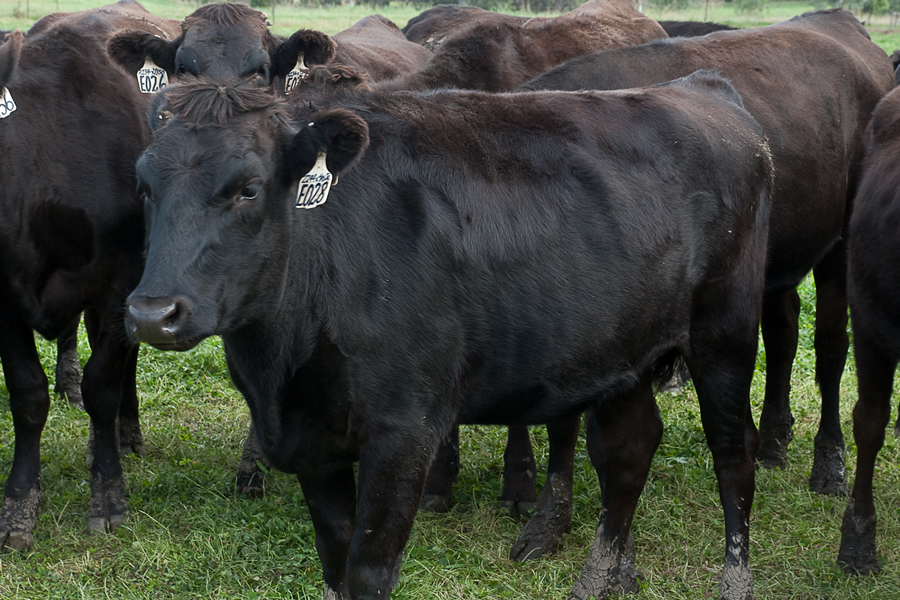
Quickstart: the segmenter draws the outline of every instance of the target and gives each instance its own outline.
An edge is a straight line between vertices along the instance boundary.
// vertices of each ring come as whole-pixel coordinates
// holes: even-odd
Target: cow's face
[[[182,35],[170,42],[144,31],[130,31],[113,36],[108,43],[109,54],[129,72],[137,73],[148,57],[172,77],[187,75],[204,76],[221,83],[241,79],[250,79],[258,86],[270,86],[276,76],[284,77],[296,64],[300,56],[304,56],[304,64],[326,64],[334,58],[336,43],[325,33],[300,29],[287,40],[282,40],[270,34],[265,14],[240,4],[212,4],[200,8],[186,18],[182,24]]]
[[[249,87],[238,88],[219,86],[205,79],[171,88],[158,97],[151,110],[160,126],[137,166],[138,184],[146,197],[147,255],[143,279],[126,301],[126,329],[131,336],[161,349],[187,350],[206,337],[237,330],[247,323],[270,316],[282,302],[288,281],[285,275],[293,255],[293,220],[304,217],[294,206],[299,180],[313,168],[320,150],[328,152],[327,168],[335,175],[348,168],[363,152],[368,142],[366,123],[349,111],[324,111],[297,131],[288,125],[270,91]]]

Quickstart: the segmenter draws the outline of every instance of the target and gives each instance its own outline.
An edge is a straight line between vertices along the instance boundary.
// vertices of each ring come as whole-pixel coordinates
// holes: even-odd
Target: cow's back
[[[714,69],[734,84],[747,109],[759,121],[767,135],[778,174],[770,238],[770,255],[785,259],[773,264],[769,282],[770,289],[795,286],[842,233],[848,199],[858,178],[862,148],[862,133],[877,102],[894,85],[889,57],[871,41],[857,20],[849,13],[839,9],[807,14],[777,25],[755,29],[712,33],[703,37],[665,40],[637,47],[622,48],[573,59],[523,85],[523,89],[617,89],[656,84],[701,69]]]
[[[449,35],[437,49],[433,58],[418,72],[400,79],[395,87],[401,89],[426,89],[448,87],[498,92],[511,90],[538,74],[570,58],[600,50],[644,43],[668,36],[659,24],[638,12],[630,0],[593,0],[559,17],[522,20],[479,18]]]
[[[366,72],[373,81],[378,81],[392,78],[414,72],[424,66],[432,56],[432,52],[424,47],[406,39],[400,29],[391,21],[380,15],[371,15],[361,20],[350,28],[332,36],[337,45],[336,61],[354,66]]]

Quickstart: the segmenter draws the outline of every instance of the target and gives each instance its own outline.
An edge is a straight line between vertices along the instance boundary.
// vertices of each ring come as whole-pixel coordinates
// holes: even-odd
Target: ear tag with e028
[[[145,57],[144,66],[137,71],[137,79],[139,84],[139,88],[142,93],[149,94],[156,92],[168,85],[168,74],[164,69],[156,65],[150,56]]]
[[[285,95],[289,95],[291,91],[295,89],[309,74],[309,70],[303,61],[304,57],[304,53],[299,53],[297,62],[295,66],[287,75],[285,79]]]
[[[299,180],[295,208],[301,208],[308,209],[316,207],[322,204],[326,201],[333,179],[332,174],[327,170],[326,163],[326,151],[319,151],[316,162],[312,169],[303,177]]]

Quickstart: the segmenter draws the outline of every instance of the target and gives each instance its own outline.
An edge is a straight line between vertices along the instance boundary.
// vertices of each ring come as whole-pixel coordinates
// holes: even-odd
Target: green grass
[[[89,423],[85,415],[54,399],[43,440],[43,502],[32,551],[0,555],[0,598],[149,598],[322,598],[321,570],[314,548],[314,534],[297,482],[287,475],[274,472],[263,500],[237,498],[228,490],[249,420],[245,404],[228,380],[220,343],[216,338],[185,354],[165,354],[143,347],[138,375],[147,454],[143,459],[125,458],[130,514],[127,523],[113,534],[91,537],[85,533],[89,496],[89,475],[84,458]],[[875,577],[847,578],[835,565],[845,499],[820,497],[806,491],[820,404],[813,371],[812,336],[814,292],[810,283],[804,284],[801,345],[794,368],[792,402],[797,425],[786,471],[759,471],[751,524],[751,557],[758,599],[900,599],[900,467],[900,444],[890,435],[879,459],[876,486],[882,572]],[[463,427],[462,475],[455,489],[456,503],[448,515],[418,514],[394,599],[548,599],[565,598],[583,563],[599,517],[599,489],[582,443],[576,460],[574,527],[559,554],[536,562],[516,564],[505,558],[523,523],[510,520],[496,504],[501,485],[503,428]],[[644,576],[640,598],[697,599],[715,597],[724,550],[724,533],[715,480],[694,393],[689,389],[657,398],[667,427],[634,521],[638,568]],[[280,34],[309,26],[334,34],[374,10],[368,6],[316,9],[277,7],[273,27]],[[775,3],[761,15],[736,15],[731,4],[716,4],[680,13],[645,12],[654,18],[722,21],[745,27],[779,21],[812,8],[802,3]],[[0,4],[0,29],[29,26],[38,16],[58,9],[55,0],[30,0],[28,18],[12,16],[25,0]],[[13,432],[7,388],[0,386],[0,484],[12,464]],[[852,359],[844,375],[842,412],[850,477],[855,463],[850,416],[857,394]],[[158,14],[178,19],[195,9],[195,3],[147,0],[144,6]],[[874,40],[889,52],[900,45],[900,35],[878,20],[870,25]],[[377,10],[401,25],[421,9],[411,5],[393,5]],[[762,399],[765,356],[761,353],[752,395],[757,419]],[[547,462],[546,434],[542,428],[533,429],[539,465]],[[47,372],[52,373],[54,345],[39,341]],[[60,10],[84,9],[100,2],[60,0]],[[81,341],[82,357],[89,356],[85,340]]]

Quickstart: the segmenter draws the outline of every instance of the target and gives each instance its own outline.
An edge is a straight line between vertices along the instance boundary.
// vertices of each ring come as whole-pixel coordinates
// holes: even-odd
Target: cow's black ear
[[[287,158],[292,179],[298,179],[311,170],[320,151],[326,151],[326,166],[333,175],[338,175],[352,167],[362,156],[369,143],[369,135],[368,126],[364,120],[353,112],[343,109],[317,111],[306,124],[302,122],[300,131],[293,138]]]
[[[295,67],[300,52],[304,54],[304,63],[308,65],[324,65],[329,63],[335,58],[337,45],[332,38],[323,32],[305,29],[296,31],[291,37],[275,47],[270,53],[273,75],[284,77]]]
[[[12,75],[18,62],[24,40],[24,36],[21,31],[17,29],[6,35],[6,41],[0,47],[0,88],[5,87]]]
[[[113,36],[108,42],[107,47],[110,56],[128,72],[134,74],[144,65],[145,59],[149,56],[156,65],[166,70],[170,76],[174,74],[176,52],[181,43],[181,36],[173,41],[168,41],[144,31],[127,31]]]

